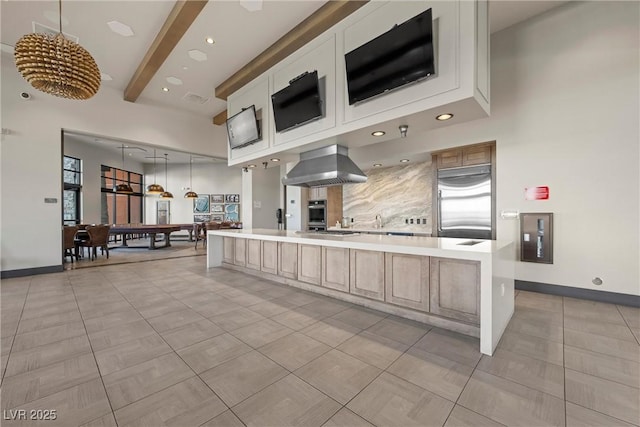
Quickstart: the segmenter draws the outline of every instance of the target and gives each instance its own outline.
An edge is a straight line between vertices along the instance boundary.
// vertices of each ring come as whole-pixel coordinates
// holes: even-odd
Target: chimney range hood
[[[348,156],[348,148],[338,145],[332,145],[322,148],[313,150],[300,154],[300,162],[281,180],[285,185],[305,187],[328,186],[366,182],[367,177]]]

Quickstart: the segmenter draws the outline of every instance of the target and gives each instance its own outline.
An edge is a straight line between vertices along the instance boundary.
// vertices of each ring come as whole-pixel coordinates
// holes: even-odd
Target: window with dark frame
[[[104,165],[101,165],[101,222],[104,224],[135,224],[142,223],[143,201],[144,196],[143,191],[143,176],[140,174]],[[126,183],[130,185],[134,192],[131,194],[118,194],[113,191],[114,187],[122,183]]]
[[[68,156],[63,156],[63,225],[75,225],[81,222],[80,205],[81,207],[82,175],[82,164],[80,159]]]

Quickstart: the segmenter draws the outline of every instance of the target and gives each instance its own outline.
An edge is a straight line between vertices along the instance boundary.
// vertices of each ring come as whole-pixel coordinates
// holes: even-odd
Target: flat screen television
[[[385,92],[422,79],[435,73],[432,27],[432,13],[429,9],[395,27],[363,45],[345,54],[347,84],[350,105],[370,98]]]
[[[261,139],[260,127],[256,115],[255,105],[251,105],[250,107],[242,109],[242,111],[227,119],[226,123],[228,135],[228,138],[231,149],[243,147],[251,144]]]
[[[272,103],[273,107],[276,132],[282,132],[299,126],[322,117],[322,109],[317,70],[312,72],[308,72],[290,81],[288,86],[272,95]]]

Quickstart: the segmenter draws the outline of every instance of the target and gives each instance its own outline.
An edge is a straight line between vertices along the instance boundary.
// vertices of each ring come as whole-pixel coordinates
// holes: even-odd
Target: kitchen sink
[[[457,245],[472,246],[484,242],[484,240],[470,240],[468,241],[462,242],[457,244]]]

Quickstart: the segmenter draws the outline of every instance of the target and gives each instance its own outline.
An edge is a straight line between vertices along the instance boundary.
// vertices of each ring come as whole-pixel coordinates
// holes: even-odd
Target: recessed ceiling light
[[[373,164],[373,167],[380,167],[383,165],[380,163],[377,163]]]
[[[101,80],[104,81],[112,81],[113,79],[109,74],[105,73],[101,73]]]
[[[402,163],[406,163],[410,161],[409,159],[401,159],[400,162]]]
[[[169,88],[165,87],[164,88],[163,86],[162,91],[167,92],[169,92]]]
[[[206,43],[210,44],[214,44],[215,42],[215,41],[212,37],[208,37],[205,39]]]
[[[187,66],[183,66],[182,69],[184,70],[188,70],[188,67]]]
[[[444,114],[438,115],[435,120],[444,121],[451,119],[454,115],[450,113],[446,113]]]
[[[182,80],[178,78],[173,76],[170,76],[166,78],[166,80],[167,82],[174,85],[182,85],[183,83],[183,81]]]
[[[385,135],[385,132],[383,131],[375,131],[370,135],[377,137],[379,137]]]
[[[196,49],[194,49],[188,51],[188,56],[192,59],[199,62],[202,62],[207,60],[207,54],[203,52]]]
[[[256,165],[254,164],[250,164],[246,167],[251,168],[256,168]]]
[[[250,12],[254,12],[262,10],[262,0],[240,0],[240,5]]]
[[[111,30],[115,33],[125,37],[129,37],[134,35],[132,28],[125,24],[115,20],[113,21],[107,22],[107,24]]]
[[[270,161],[274,162],[278,162],[281,160],[278,158],[271,158]]]

